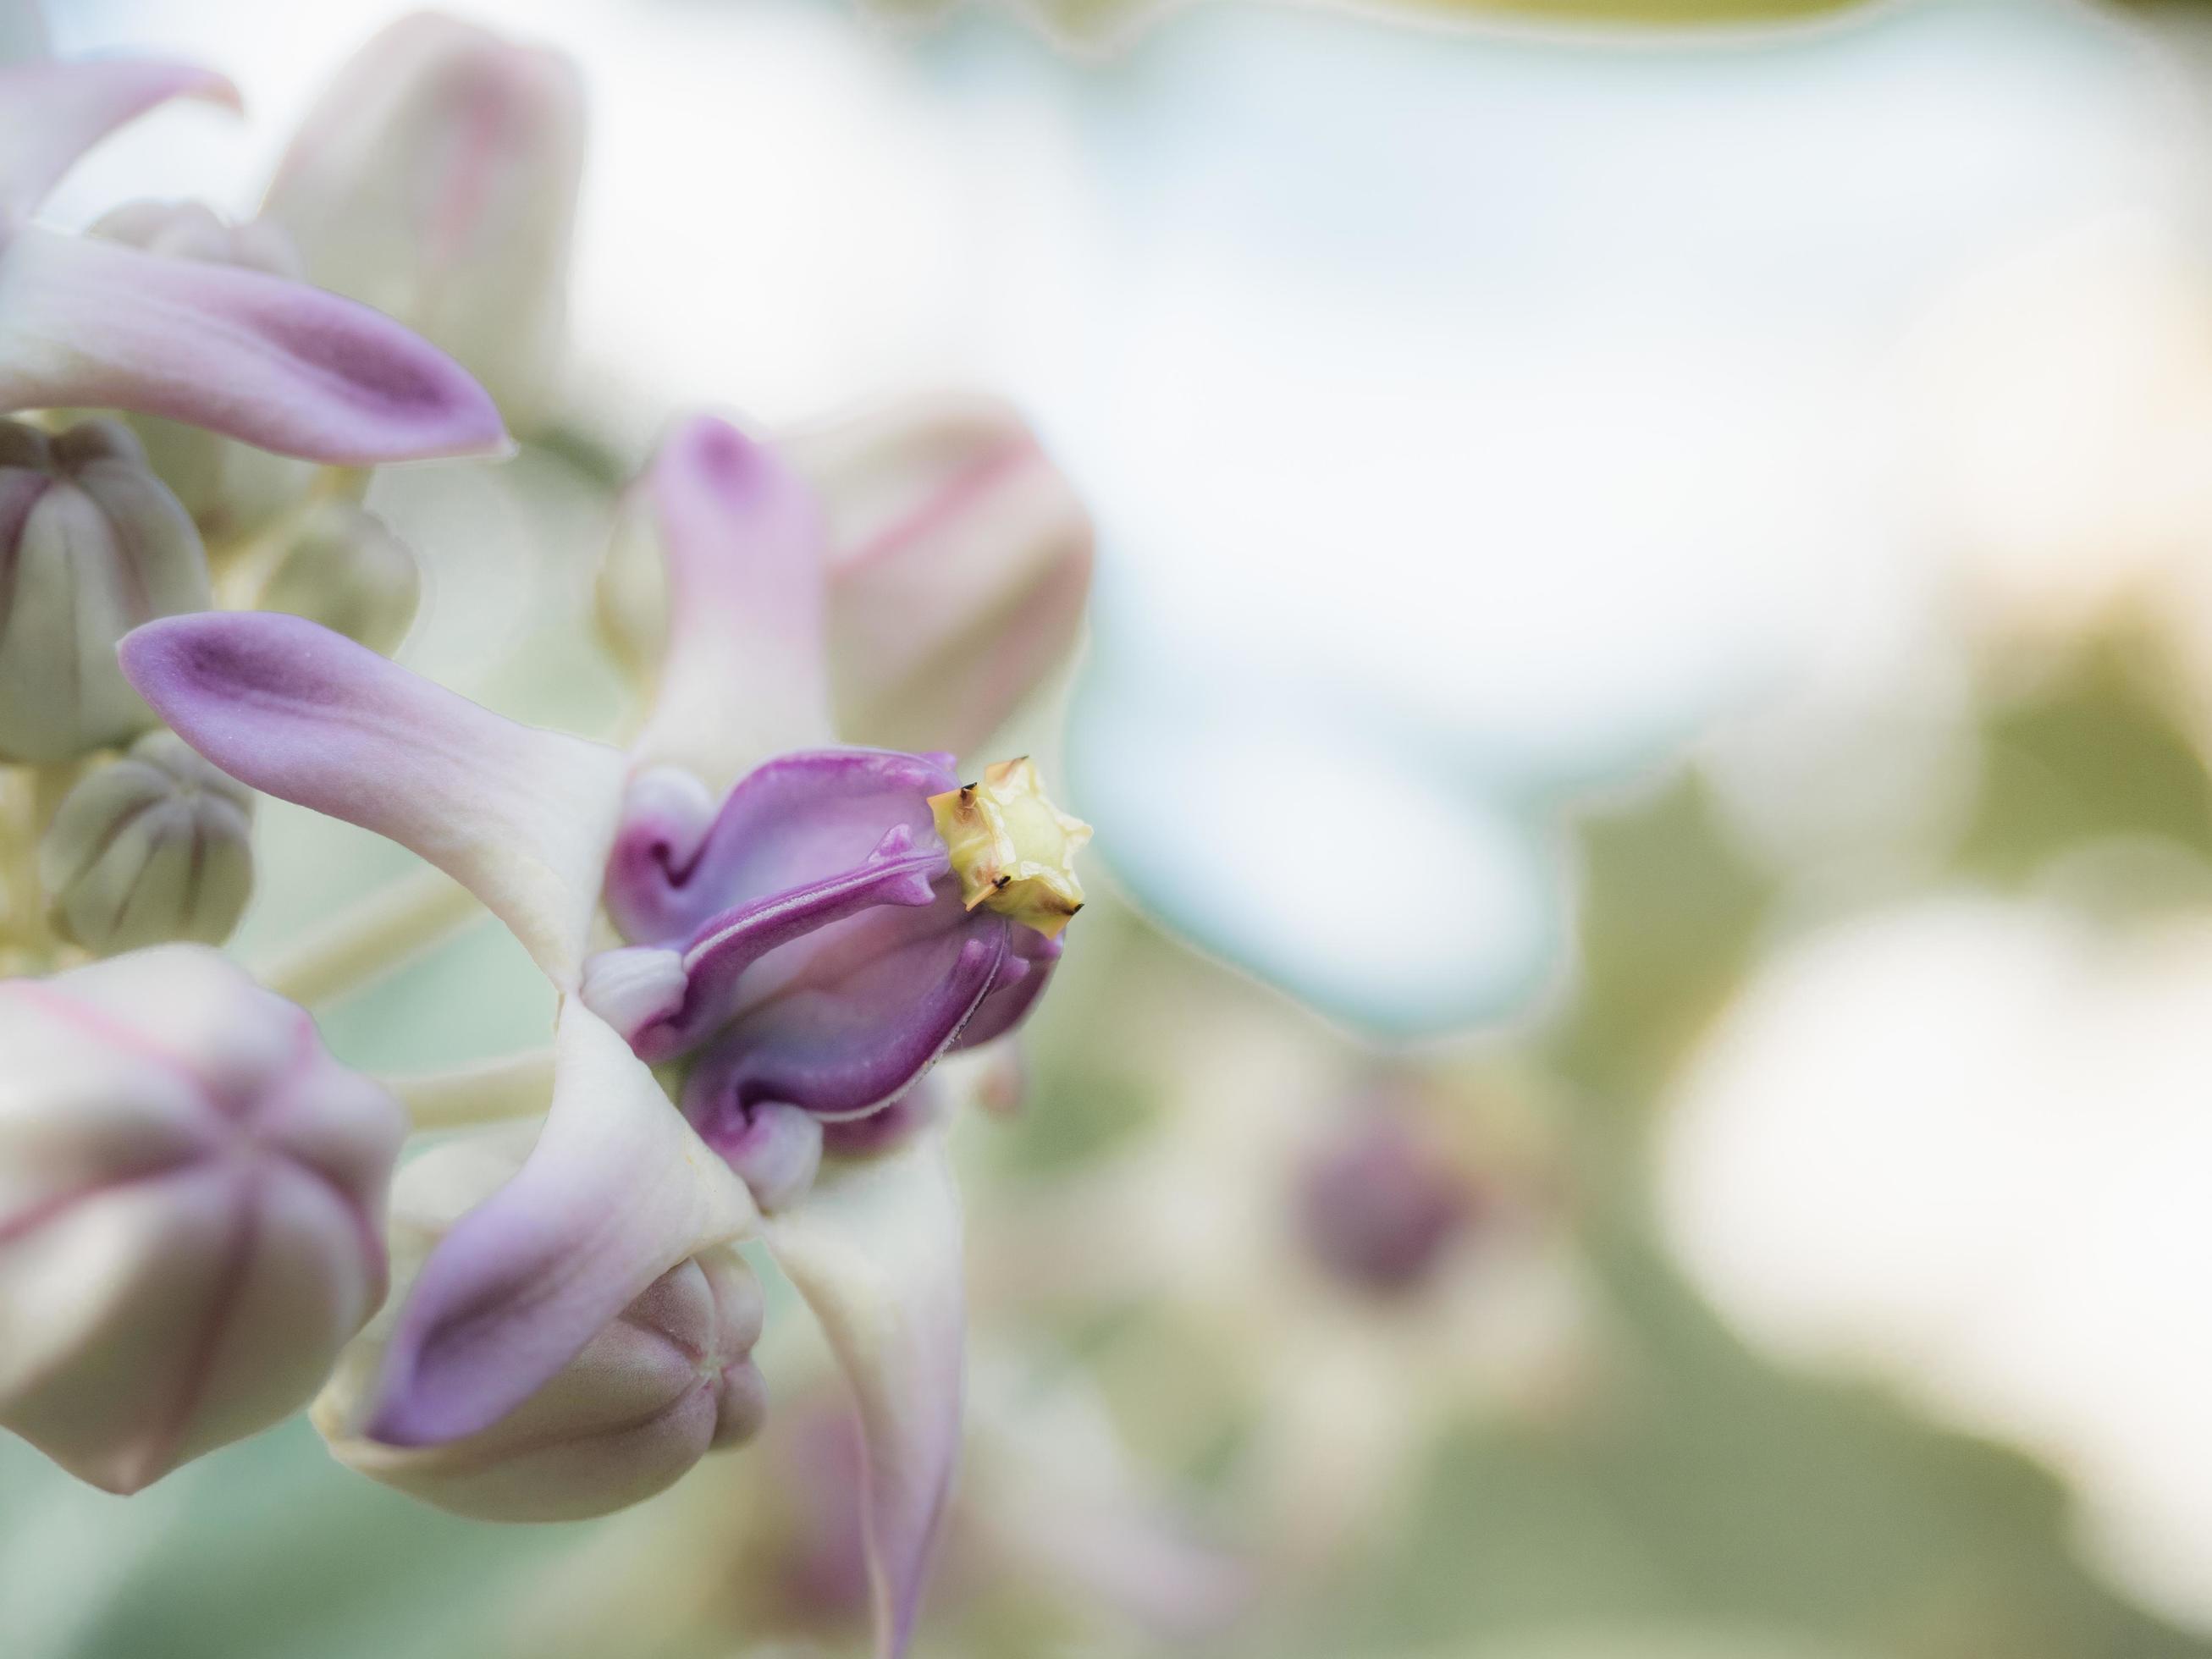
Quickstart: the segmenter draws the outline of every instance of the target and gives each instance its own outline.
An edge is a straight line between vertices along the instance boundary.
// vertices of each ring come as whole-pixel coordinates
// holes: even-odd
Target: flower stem
[[[404,1105],[417,1132],[470,1127],[534,1115],[546,1109],[553,1088],[554,1060],[550,1048],[445,1070],[380,1079]]]
[[[328,1003],[358,992],[453,934],[483,915],[473,896],[441,872],[425,867],[354,904],[256,969],[256,976],[271,991],[308,1007]]]

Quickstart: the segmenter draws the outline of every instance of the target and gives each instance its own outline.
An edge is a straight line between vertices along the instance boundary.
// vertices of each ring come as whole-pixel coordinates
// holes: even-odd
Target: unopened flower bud
[[[53,925],[64,938],[102,957],[174,939],[219,945],[234,929],[252,891],[251,791],[205,762],[175,735],[163,729],[143,735],[125,756],[94,766],[66,794],[39,847],[40,880],[52,900]]]
[[[947,846],[967,909],[985,905],[1050,937],[1056,936],[1085,902],[1083,890],[1073,871],[1073,855],[1091,840],[1091,827],[1056,807],[1044,794],[1035,766],[1027,757],[988,765],[980,782],[928,798],[937,828]]]
[[[421,1447],[391,1446],[366,1437],[389,1335],[404,1301],[404,1287],[451,1225],[518,1168],[529,1140],[497,1131],[442,1147],[410,1163],[398,1183],[392,1217],[394,1262],[404,1292],[346,1353],[312,1414],[336,1457],[352,1469],[442,1509],[476,1518],[516,1522],[578,1519],[608,1513],[663,1491],[708,1453],[750,1440],[766,1416],[766,1386],[750,1354],[761,1333],[765,1305],[757,1278],[734,1249],[712,1249],[663,1274],[536,1394],[488,1429],[447,1443]]]
[[[135,1492],[188,1460],[271,1425],[305,1404],[383,1296],[386,1266],[378,1216],[405,1125],[396,1101],[328,1057],[308,1017],[206,947],[178,944],[138,951],[45,980],[0,984],[0,1426],[27,1438],[74,1474],[114,1492]]]
[[[318,471],[313,463],[268,452],[191,425],[156,416],[127,416],[144,447],[149,462],[187,509],[211,547],[250,535],[302,501]],[[94,223],[90,234],[165,257],[243,268],[296,281],[302,274],[298,254],[280,227],[258,222],[232,225],[198,202],[139,201],[118,207]]]
[[[829,637],[839,730],[857,741],[903,749],[941,748],[963,753],[987,739],[1070,653],[1080,629],[1092,564],[1093,526],[1073,487],[1017,410],[991,398],[942,395],[911,399],[872,414],[787,438],[778,447],[817,489],[829,526]]]
[[[511,427],[533,424],[551,400],[564,330],[573,222],[582,167],[585,114],[580,76],[562,53],[514,44],[486,30],[448,17],[419,13],[391,25],[358,52],[313,110],[283,160],[263,206],[263,216],[291,232],[313,282],[386,312],[453,355],[490,392]]]
[[[291,544],[258,597],[258,608],[307,617],[383,654],[390,654],[404,637],[414,619],[421,597],[421,574],[411,550],[374,515],[349,502],[332,501],[318,507],[291,535]]]
[[[152,713],[123,678],[114,650],[124,634],[155,617],[207,608],[210,601],[204,554],[191,519],[149,466],[139,441],[118,421],[93,419],[52,436],[21,422],[0,422],[0,759],[38,763],[67,760],[117,743],[155,724]]]

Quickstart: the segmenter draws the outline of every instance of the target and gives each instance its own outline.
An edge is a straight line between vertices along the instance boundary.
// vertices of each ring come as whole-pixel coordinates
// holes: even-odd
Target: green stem
[[[357,993],[461,930],[483,914],[473,896],[442,872],[425,867],[360,901],[277,955],[256,966],[256,977],[271,991],[308,1007],[325,1004]]]

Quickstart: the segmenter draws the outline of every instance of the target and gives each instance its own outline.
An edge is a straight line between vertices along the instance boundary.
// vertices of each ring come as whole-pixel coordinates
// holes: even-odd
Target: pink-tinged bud
[[[830,528],[830,641],[839,730],[850,739],[896,748],[970,751],[994,732],[1032,691],[1067,660],[1080,631],[1092,565],[1093,527],[1073,489],[1018,412],[990,398],[934,396],[909,401],[868,416],[792,437],[780,447],[821,497]]]
[[[571,241],[584,153],[585,109],[580,80],[572,62],[557,52],[516,45],[477,27],[426,12],[403,19],[374,37],[342,70],[298,132],[268,191],[262,215],[292,234],[313,282],[385,311],[453,355],[492,393],[511,428],[542,419],[553,398],[565,328]]]
[[[64,938],[102,957],[178,939],[214,945],[228,939],[243,911],[253,884],[251,827],[253,793],[208,763],[171,732],[148,732],[124,756],[95,764],[67,793],[39,845],[40,882],[51,898],[54,927]]]
[[[410,1164],[398,1182],[392,1212],[393,1258],[403,1294],[346,1352],[312,1414],[335,1455],[350,1468],[446,1510],[481,1519],[517,1522],[572,1520],[609,1513],[663,1491],[710,1451],[743,1444],[759,1430],[768,1408],[765,1384],[750,1356],[765,1315],[761,1285],[733,1249],[710,1249],[660,1276],[550,1381],[489,1428],[442,1444],[403,1448],[368,1438],[388,1342],[409,1285],[430,1252],[459,1218],[512,1175],[528,1150],[528,1138],[499,1131],[441,1148]]]
[[[302,501],[318,471],[313,463],[273,453],[194,426],[152,416],[126,416],[144,447],[149,463],[191,514],[210,546],[217,546],[250,535]],[[240,268],[296,281],[301,275],[299,256],[282,228],[259,222],[234,226],[197,202],[140,201],[114,210],[92,226],[91,234],[168,258]]]
[[[331,1060],[303,1011],[264,990],[215,951],[180,944],[138,951],[46,980],[0,983],[0,1422],[75,1474],[112,1492],[135,1492],[186,1461],[273,1424],[305,1404],[385,1293],[381,1204],[405,1126],[396,1101]]]
[[[93,419],[52,436],[21,422],[0,422],[0,760],[45,763],[70,759],[120,742],[155,725],[155,717],[120,672],[114,648],[125,633],[155,617],[206,609],[211,599],[201,540],[189,515],[149,467],[139,441],[120,422]]]
[[[334,500],[317,506],[295,528],[287,527],[289,547],[258,595],[256,608],[305,617],[382,654],[391,654],[404,638],[420,605],[421,572],[411,550],[376,516],[349,502]]]

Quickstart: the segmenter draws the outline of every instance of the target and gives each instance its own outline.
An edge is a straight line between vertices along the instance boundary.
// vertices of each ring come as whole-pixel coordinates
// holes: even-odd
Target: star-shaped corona
[[[1048,937],[1056,937],[1084,904],[1084,892],[1073,868],[1073,855],[1091,839],[1091,826],[1060,809],[1045,795],[1034,762],[1024,757],[988,765],[981,781],[929,798],[929,805],[962,887],[962,902],[969,911],[984,905]]]

